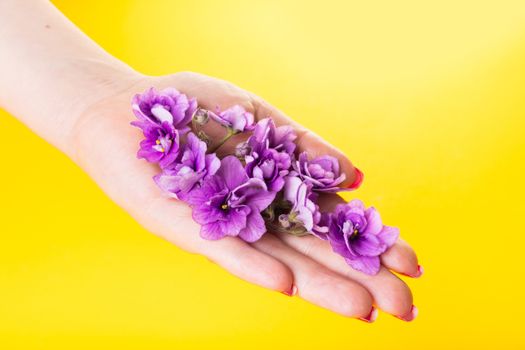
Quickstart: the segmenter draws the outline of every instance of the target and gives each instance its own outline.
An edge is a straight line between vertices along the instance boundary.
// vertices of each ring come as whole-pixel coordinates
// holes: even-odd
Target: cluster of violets
[[[132,108],[137,120],[131,123],[142,130],[144,137],[137,156],[160,166],[161,173],[155,176],[154,180],[162,190],[174,198],[184,201],[191,206],[193,219],[201,226],[201,238],[215,240],[228,236],[236,236],[248,242],[258,241],[267,231],[284,232],[299,236],[310,234],[329,242],[335,252],[341,255],[350,266],[367,274],[374,275],[380,270],[380,255],[393,245],[399,234],[398,229],[383,225],[378,212],[372,207],[366,208],[360,200],[337,205],[332,212],[322,212],[317,204],[319,194],[350,190],[339,186],[345,181],[345,174],[341,172],[338,160],[332,156],[326,155],[311,159],[306,152],[299,153],[295,144],[296,136],[291,126],[276,126],[270,117],[254,122],[254,116],[238,105],[222,110],[211,111],[199,107],[195,98],[189,98],[172,87],[160,91],[152,88],[133,97]],[[223,126],[225,137],[215,142],[202,130],[208,121]],[[219,157],[215,151],[234,136],[240,134],[246,134],[227,156]]]

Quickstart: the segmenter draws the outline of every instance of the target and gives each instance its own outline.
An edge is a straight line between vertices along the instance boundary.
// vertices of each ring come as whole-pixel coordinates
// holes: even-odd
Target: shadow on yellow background
[[[378,207],[387,223],[400,226],[403,237],[414,246],[427,273],[419,280],[409,282],[421,313],[416,321],[408,325],[384,313],[371,325],[344,318],[301,301],[254,287],[227,274],[201,257],[192,256],[146,232],[112,202],[75,165],[4,112],[0,114],[2,160],[0,216],[0,348],[5,349],[85,349],[101,348],[150,349],[202,347],[209,348],[319,348],[436,349],[493,348],[516,349],[525,347],[523,332],[524,203],[525,115],[525,3],[521,1],[360,2],[240,1],[99,1],[84,2],[60,0],[54,3],[90,36],[115,55],[144,73],[159,74],[190,70],[220,77],[256,92],[345,151],[366,174],[364,186],[355,195]]]

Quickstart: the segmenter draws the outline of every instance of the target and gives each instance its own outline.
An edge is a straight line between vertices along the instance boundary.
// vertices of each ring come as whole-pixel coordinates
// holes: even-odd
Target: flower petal
[[[380,257],[362,257],[351,258],[346,258],[345,261],[353,268],[366,274],[371,275],[375,275],[379,272],[380,268]]]
[[[171,113],[162,106],[158,105],[160,106],[156,106],[151,109],[151,113],[162,123],[162,122],[166,122],[173,123],[173,117]]]
[[[386,244],[383,243],[377,236],[372,234],[364,233],[359,236],[356,240],[351,243],[351,248],[357,255],[370,257],[377,256],[383,253],[387,248]]]
[[[206,168],[207,170],[207,175],[214,175],[220,167],[220,161],[218,157],[217,157],[214,152],[213,154],[207,154],[205,157]]]
[[[383,228],[379,234],[378,233],[378,238],[389,247],[390,247],[395,243],[399,236],[399,229],[395,227],[385,226],[383,226]]]
[[[244,241],[249,242],[254,242],[261,238],[264,233],[266,232],[266,228],[264,220],[260,214],[261,213],[253,212],[248,216],[246,223],[246,227],[239,232],[239,237],[243,239]]]
[[[177,197],[176,193],[178,192],[179,185],[178,187],[178,176],[169,175],[163,174],[158,174],[153,177],[154,181],[161,190],[165,193],[175,198],[177,198]]]
[[[208,224],[221,221],[226,221],[222,212],[216,208],[211,206],[207,204],[203,204],[194,207],[192,213],[192,217],[194,221],[202,225]],[[193,191],[196,192],[198,191]]]
[[[220,176],[224,181],[226,185],[231,191],[248,180],[245,170],[241,163],[239,159],[234,156],[228,156],[223,158],[221,162],[221,166],[217,172],[216,175]]]
[[[328,239],[333,251],[338,254],[346,258],[353,258],[354,256],[348,249],[344,240],[344,238],[340,237],[336,237],[333,235],[329,233],[328,238]]]
[[[276,192],[271,192],[264,190],[260,190],[259,192],[249,197],[249,205],[257,211],[260,212],[264,210],[272,203],[276,196]]]
[[[276,195],[276,193],[267,191],[266,186],[263,180],[256,178],[251,178],[246,182],[236,188],[232,191],[238,198],[243,198],[242,203],[252,208],[258,212],[260,212],[267,208],[272,202]]]
[[[221,221],[221,225],[222,229],[226,235],[233,236],[237,236],[241,230],[245,228],[247,224],[247,216],[250,212],[249,208],[246,207],[241,209],[230,210],[228,214],[226,215],[225,220]]]
[[[285,199],[292,203],[295,203],[297,199],[297,194],[299,190],[299,186],[300,186],[302,182],[299,177],[294,177],[290,176],[285,179],[284,196]]]
[[[376,235],[382,230],[383,226],[381,218],[378,211],[373,207],[371,207],[365,210],[365,216],[367,220],[367,225],[366,229],[363,233],[368,233]]]
[[[301,206],[296,213],[297,217],[296,215],[297,220],[299,220],[307,231],[311,231],[313,228],[314,223],[313,220],[313,213],[307,207]]]
[[[347,205],[352,208],[358,208],[364,211],[365,209],[364,203],[360,200],[359,199],[355,199],[351,201],[347,204]]]
[[[211,202],[216,200],[221,201],[225,199],[229,192],[220,178],[216,176],[210,176],[202,183],[201,187],[189,192],[188,196],[184,200],[189,204],[193,206],[205,205],[211,204]]]
[[[210,240],[217,240],[222,238],[226,236],[226,234],[222,231],[219,223],[218,222],[214,222],[201,226],[200,232],[200,236],[205,239]]]

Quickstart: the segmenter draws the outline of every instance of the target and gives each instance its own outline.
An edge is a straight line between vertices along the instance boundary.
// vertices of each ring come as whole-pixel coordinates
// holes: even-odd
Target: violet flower
[[[208,115],[214,120],[230,129],[231,129],[232,133],[238,133],[253,130],[254,126],[254,117],[252,113],[246,111],[241,105],[235,105],[221,112],[216,113],[209,112]]]
[[[383,225],[379,213],[372,207],[366,209],[361,201],[355,199],[349,203],[338,205],[333,213],[331,213],[328,227],[329,231],[327,237],[334,251],[344,257],[346,262],[355,269],[370,275],[376,275],[380,268],[380,255],[395,243],[399,235],[399,229]]]
[[[270,118],[264,118],[258,122],[250,139],[258,143],[264,143],[266,148],[270,148],[280,152],[284,152],[291,155],[295,152],[296,145],[294,142],[297,137],[292,127],[287,125],[276,127],[272,119]]]
[[[283,188],[285,183],[284,178],[289,172],[289,169],[291,165],[291,161],[290,156],[286,153],[278,152],[273,149],[262,149],[258,152],[253,152],[245,157],[246,165],[246,170],[249,176],[263,180],[267,184],[268,190],[275,192],[279,191]]]
[[[327,233],[327,227],[320,226],[322,217],[318,206],[313,200],[312,194],[310,186],[297,177],[290,176],[285,178],[284,195],[284,199],[291,204],[291,208],[287,214],[280,214],[278,218],[280,225],[289,232],[293,234],[299,235],[311,233],[321,238]]]
[[[338,160],[334,157],[328,155],[320,156],[311,160],[309,160],[306,152],[302,152],[292,166],[298,176],[306,182],[312,185],[314,191],[323,192],[338,192],[348,190],[338,187],[345,179],[346,177],[344,173],[340,173],[340,168]]]
[[[186,142],[183,154],[179,162],[175,163],[174,166],[164,170],[161,174],[155,176],[154,179],[158,186],[165,192],[179,199],[183,200],[192,190],[200,185],[208,177],[215,174],[220,166],[220,161],[215,154],[206,154],[207,147],[205,142],[201,141],[194,133],[189,133]]]
[[[243,156],[246,163],[246,170],[249,176],[262,179],[267,185],[269,190],[277,192],[283,188],[285,182],[284,179],[289,172],[292,157],[295,146],[293,142],[295,135],[289,127],[282,127],[276,128],[273,122],[270,118],[265,118],[257,123],[253,135],[249,138],[247,142],[238,146],[237,153]]]
[[[145,139],[140,142],[140,148],[137,154],[137,158],[142,158],[151,163],[158,163],[161,168],[166,168],[175,161],[179,154],[179,131],[175,129],[168,122],[164,122],[159,125],[149,124],[151,125],[144,124],[143,132]]]
[[[221,166],[215,175],[211,176],[198,188],[189,193],[187,200],[193,209],[193,219],[201,225],[201,237],[211,240],[216,240],[228,236],[237,236],[248,242],[253,242],[259,239],[267,230],[261,212],[271,204],[275,197],[275,193],[267,191],[266,185],[262,180],[248,177],[240,161],[234,156],[228,156],[221,160]]]
[[[131,123],[143,130],[153,124],[158,126],[166,122],[183,133],[189,131],[188,125],[191,120],[193,115],[197,108],[197,102],[195,98],[190,99],[184,94],[181,93],[174,88],[167,88],[159,92],[152,87],[142,94],[135,95],[132,101],[132,109],[138,120]]]

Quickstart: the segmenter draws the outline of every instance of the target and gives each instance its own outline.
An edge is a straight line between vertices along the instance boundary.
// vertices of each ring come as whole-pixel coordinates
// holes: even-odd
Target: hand
[[[352,183],[356,176],[355,168],[342,153],[253,94],[224,81],[198,74],[185,72],[163,77],[152,77],[142,76],[122,82],[123,89],[86,108],[79,116],[67,143],[72,147],[68,153],[84,168],[110,197],[127,211],[148,230],[189,252],[204,255],[233,274],[249,282],[274,290],[290,294],[294,291],[305,300],[348,317],[370,318],[373,304],[390,314],[409,320],[413,319],[412,296],[409,287],[391,271],[417,277],[420,272],[415,252],[401,239],[382,256],[382,268],[376,276],[368,276],[349,267],[339,255],[333,253],[328,243],[311,236],[299,237],[286,234],[265,234],[261,240],[249,245],[236,237],[229,237],[216,241],[206,241],[199,236],[199,225],[192,220],[190,208],[184,203],[163,196],[151,178],[159,172],[157,166],[135,158],[141,137],[141,131],[128,125],[134,118],[130,106],[131,96],[152,86],[157,88],[174,87],[191,97],[197,98],[200,106],[213,110],[218,105],[223,109],[236,104],[242,105],[258,119],[270,116],[279,125],[288,124],[294,127],[298,136],[298,148],[313,155],[330,154],[338,158],[347,176],[347,183]],[[323,205],[332,206],[342,199],[332,194]]]

